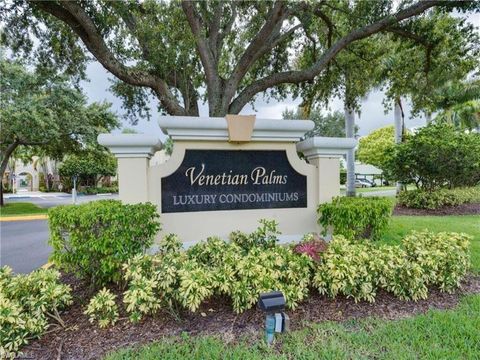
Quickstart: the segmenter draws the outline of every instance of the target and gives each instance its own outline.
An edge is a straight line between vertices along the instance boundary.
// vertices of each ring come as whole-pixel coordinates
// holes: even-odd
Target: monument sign
[[[108,147],[118,159],[119,194],[121,200],[130,203],[149,201],[156,204],[161,215],[162,229],[159,238],[167,233],[177,233],[184,242],[196,242],[215,235],[225,237],[233,230],[252,231],[257,227],[259,218],[276,219],[285,240],[297,240],[306,232],[318,232],[316,209],[321,202],[329,201],[339,194],[339,157],[356,144],[354,139],[317,137],[298,142],[315,125],[309,120],[265,120],[252,117],[232,116],[224,118],[160,117],[159,124],[162,131],[174,140],[173,154],[166,163],[150,165],[149,158],[162,147],[158,136],[141,134],[103,134],[99,136],[99,143]],[[299,152],[304,154],[306,160],[299,157]]]

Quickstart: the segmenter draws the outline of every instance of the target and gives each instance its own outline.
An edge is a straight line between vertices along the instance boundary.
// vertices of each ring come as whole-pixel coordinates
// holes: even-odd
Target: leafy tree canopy
[[[473,79],[468,81],[456,82],[451,81],[436,90],[436,101],[435,105],[436,110],[440,110],[435,119],[436,122],[446,122],[454,125],[458,128],[471,130],[475,128],[480,129],[480,79]]]
[[[381,128],[375,130],[365,137],[360,138],[357,153],[358,160],[366,164],[370,164],[382,169],[384,169],[386,161],[393,151],[395,145],[394,138],[394,126],[389,126]]]
[[[88,146],[96,146],[96,138],[99,133],[109,131],[118,125],[117,117],[109,110],[110,105],[106,103],[97,103],[87,104],[86,98],[79,90],[74,88],[65,77],[52,77],[28,71],[23,65],[16,61],[0,60],[0,91],[2,95],[0,102],[0,120],[1,124],[0,141],[0,153],[1,157],[0,178],[2,178],[9,158],[16,149],[28,147],[34,147],[38,153],[52,158],[61,159],[65,153],[76,152]]]
[[[380,61],[380,79],[386,94],[386,104],[390,105],[397,98],[401,96],[407,96],[411,99],[413,107],[412,112],[414,116],[421,112],[431,113],[437,109],[441,96],[437,90],[442,87],[446,82],[453,81],[457,82],[465,79],[468,75],[479,71],[480,42],[478,34],[473,25],[467,22],[464,18],[454,17],[442,11],[437,10],[432,12],[416,21],[408,21],[400,28],[394,28],[389,36],[392,41],[386,43],[390,48],[387,54]]]
[[[336,72],[342,71],[345,64],[355,62],[358,54],[365,58],[363,65],[368,64],[370,49],[382,52],[381,43],[360,44],[371,37],[394,31],[424,30],[421,26],[423,19],[433,7],[443,14],[455,9],[470,10],[479,7],[478,3],[465,1],[354,1],[341,0],[323,1],[286,1],[264,2],[224,1],[109,1],[40,1],[14,0],[0,12],[4,25],[3,41],[17,53],[33,59],[45,71],[59,69],[80,79],[85,76],[85,65],[93,57],[118,79],[111,89],[124,100],[124,104],[130,113],[148,117],[148,96],[152,94],[158,98],[161,110],[173,115],[198,115],[198,101],[207,101],[211,116],[222,116],[228,113],[236,114],[259,93],[278,99],[284,99],[289,86],[293,85],[297,93],[312,92],[311,86],[327,78],[325,93],[337,88]],[[351,72],[359,77],[345,84],[353,89],[351,98],[365,91],[362,80],[375,79],[364,72],[358,74]],[[333,66],[338,55],[347,52],[351,55],[339,60],[337,70]],[[461,38],[451,40],[465,43]]]
[[[115,158],[111,153],[104,151],[94,151],[88,150],[73,154],[67,156],[59,167],[59,174],[66,177],[71,177],[78,176],[82,182],[82,180],[95,179],[99,176],[115,176],[117,167]]]
[[[315,124],[315,128],[305,134],[306,138],[315,136],[338,137],[345,137],[345,117],[341,112],[337,111],[324,115],[319,108],[315,108],[307,115],[301,107],[295,111],[286,109],[282,115],[284,119],[307,119],[312,120]],[[356,126],[355,133],[358,133],[358,126]]]

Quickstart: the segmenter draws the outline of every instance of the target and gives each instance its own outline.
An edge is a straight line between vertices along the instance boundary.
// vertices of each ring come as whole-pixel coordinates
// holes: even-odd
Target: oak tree
[[[468,8],[476,5],[469,2],[431,1],[337,1],[299,1],[252,2],[244,1],[176,1],[160,2],[152,0],[140,1],[47,1],[15,0],[2,10],[1,19],[4,25],[3,41],[16,52],[34,58],[46,69],[57,68],[81,78],[85,75],[85,64],[93,57],[118,80],[111,89],[123,98],[126,108],[137,114],[148,116],[147,97],[152,94],[158,98],[160,109],[168,114],[198,116],[200,100],[208,102],[210,116],[223,116],[228,113],[237,114],[260,93],[278,99],[284,99],[289,85],[300,86],[313,82],[326,71],[334,59],[352,44],[363,41],[373,35],[401,27],[405,22],[418,17],[431,8],[438,7],[448,11],[459,7]],[[296,54],[309,52],[314,61],[306,63],[299,62]]]

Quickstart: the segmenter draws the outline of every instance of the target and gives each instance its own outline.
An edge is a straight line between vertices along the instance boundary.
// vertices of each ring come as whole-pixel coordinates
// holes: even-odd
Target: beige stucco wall
[[[215,236],[227,237],[231,231],[238,230],[247,232],[252,231],[258,226],[258,220],[263,218],[274,219],[279,223],[279,229],[286,240],[297,240],[302,235],[309,232],[318,232],[319,230],[316,220],[316,209],[318,205],[318,196],[317,168],[298,158],[295,143],[266,143],[258,142],[242,144],[238,144],[223,142],[176,142],[171,158],[164,164],[152,166],[148,169],[148,199],[161,209],[161,178],[172,174],[181,164],[186,149],[203,149],[254,150],[264,149],[273,150],[286,150],[289,161],[293,168],[301,174],[307,176],[307,208],[238,210],[176,213],[161,214],[162,230],[158,237],[171,233],[178,234],[183,242],[192,242],[202,240],[209,236]],[[125,198],[120,194],[121,200]]]
[[[118,162],[119,197],[124,203],[136,203],[149,201],[153,202],[148,192],[149,186],[148,168],[149,164],[149,159],[146,157],[119,157]]]
[[[118,157],[119,197],[125,203],[151,202],[156,205],[161,213],[161,179],[175,172],[182,162],[186,149],[193,149],[258,150],[264,149],[273,150],[286,150],[289,161],[293,168],[299,173],[307,176],[307,208],[301,208],[238,210],[173,213],[161,214],[162,229],[157,236],[157,240],[161,239],[165,234],[172,233],[179,235],[183,242],[189,243],[203,240],[210,236],[218,236],[226,238],[231,231],[238,230],[251,233],[258,225],[258,220],[263,218],[274,219],[278,222],[283,239],[289,241],[299,240],[302,235],[309,232],[317,232],[321,230],[317,223],[317,208],[320,203],[328,202],[334,197],[339,195],[340,189],[339,177],[340,165],[338,156],[320,156],[310,158],[309,163],[298,157],[295,144],[291,143],[254,142],[242,144],[224,142],[180,141],[175,143],[173,154],[165,163],[153,165],[147,157]]]
[[[340,195],[340,161],[339,157],[320,157],[310,158],[309,162],[317,168],[318,186],[319,191],[317,193],[319,204],[331,201],[332,198]]]

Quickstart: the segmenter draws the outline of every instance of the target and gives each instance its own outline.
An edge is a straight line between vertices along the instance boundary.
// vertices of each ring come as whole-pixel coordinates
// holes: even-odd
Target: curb
[[[48,269],[53,266],[53,263],[49,262],[48,262],[40,267],[43,269]]]
[[[48,215],[46,214],[39,214],[37,215],[30,215],[14,216],[0,217],[0,222],[23,221],[36,220],[41,220],[48,219]]]

